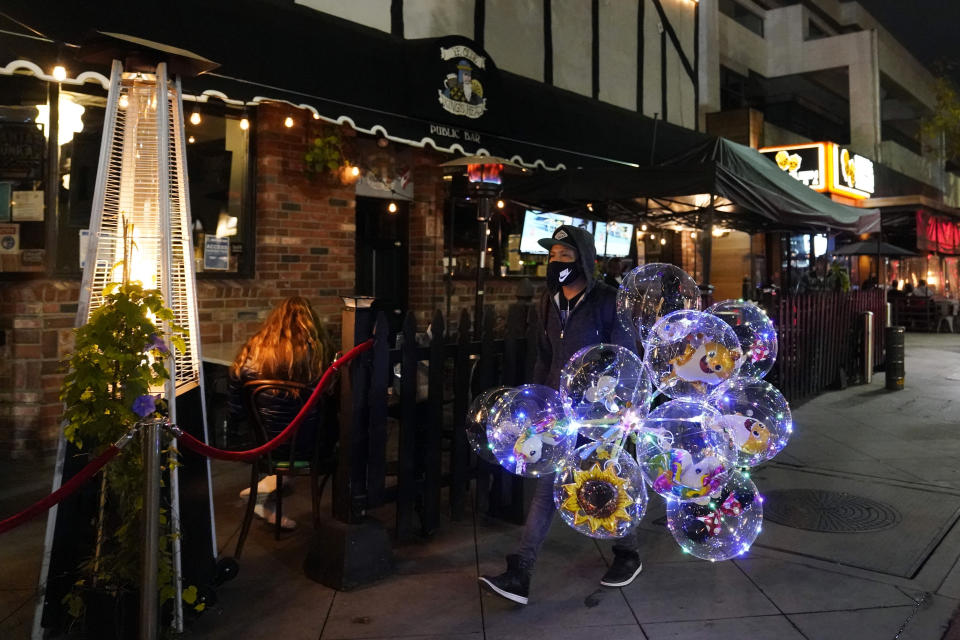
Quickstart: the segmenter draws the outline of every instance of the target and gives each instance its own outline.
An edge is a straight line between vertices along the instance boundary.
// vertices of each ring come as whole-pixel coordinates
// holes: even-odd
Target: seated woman
[[[308,300],[295,295],[280,302],[272,311],[259,331],[249,339],[239,353],[229,371],[229,415],[236,428],[247,422],[247,411],[244,400],[244,384],[253,380],[280,380],[297,382],[312,386],[317,383],[327,364],[332,353],[326,334]],[[260,417],[269,438],[282,431],[299,410],[306,398],[298,398],[294,403],[289,396],[274,396],[259,400]],[[276,475],[264,477],[258,484],[258,503],[254,513],[275,525]],[[329,435],[316,433],[321,414],[317,412],[308,416],[297,432],[295,445],[299,450],[312,449],[315,438]],[[281,527],[291,529],[296,526],[296,522],[283,516]],[[280,456],[289,455],[289,448],[282,447],[273,455]],[[249,488],[241,491],[241,497],[249,497]]]

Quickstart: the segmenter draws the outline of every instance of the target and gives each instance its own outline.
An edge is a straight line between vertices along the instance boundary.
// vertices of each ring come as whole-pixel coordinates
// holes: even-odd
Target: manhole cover
[[[792,528],[823,532],[856,532],[875,531],[890,528],[897,525],[901,519],[900,513],[891,506],[863,497],[842,492],[802,489],[772,491],[764,494],[763,514],[765,519]]]

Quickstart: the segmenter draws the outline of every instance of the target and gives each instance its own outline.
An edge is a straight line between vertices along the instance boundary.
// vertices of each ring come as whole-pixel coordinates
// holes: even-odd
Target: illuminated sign
[[[760,153],[770,158],[783,170],[787,172],[793,177],[816,191],[825,191],[827,186],[826,177],[826,143],[812,143],[810,144],[796,145],[785,147],[772,147],[760,149]]]
[[[859,199],[868,198],[874,191],[874,167],[872,161],[862,156],[854,154],[847,149],[832,143],[832,165],[830,191],[853,198]]]
[[[816,191],[833,193],[856,199],[868,198],[874,191],[874,169],[872,161],[832,142],[820,142],[805,144],[760,148],[759,152],[776,163],[778,167],[793,177]]]

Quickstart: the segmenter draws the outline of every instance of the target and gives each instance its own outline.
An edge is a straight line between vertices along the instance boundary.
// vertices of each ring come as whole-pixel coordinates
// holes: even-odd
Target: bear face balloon
[[[661,392],[673,398],[704,400],[717,385],[737,376],[743,361],[739,341],[731,328],[717,317],[697,311],[677,311],[663,317],[654,327],[645,346],[644,362],[650,372],[653,382]]]

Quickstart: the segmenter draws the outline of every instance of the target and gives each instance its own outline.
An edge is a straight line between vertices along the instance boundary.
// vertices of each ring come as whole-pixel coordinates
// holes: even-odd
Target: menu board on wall
[[[9,222],[11,214],[10,208],[12,184],[0,181],[0,222]]]
[[[46,142],[43,132],[36,123],[6,123],[0,123],[0,180],[33,181],[40,181],[43,176],[43,164],[45,152]]]

